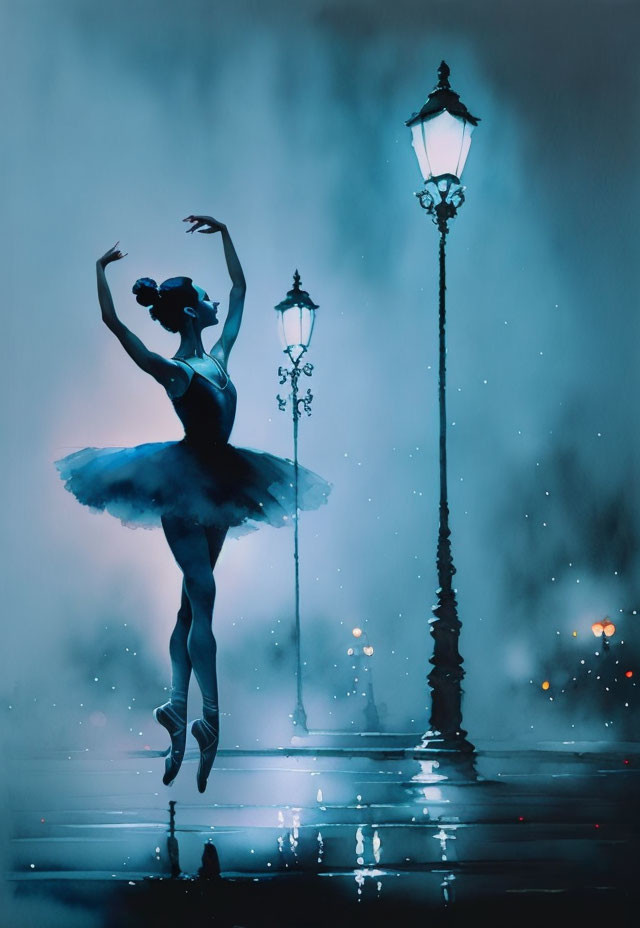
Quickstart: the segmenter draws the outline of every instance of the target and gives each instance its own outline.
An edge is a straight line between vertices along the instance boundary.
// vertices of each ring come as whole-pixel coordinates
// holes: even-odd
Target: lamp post
[[[451,90],[449,79],[450,69],[443,60],[438,70],[438,84],[421,109],[405,123],[412,131],[412,142],[425,185],[424,189],[415,195],[439,230],[439,412],[440,428],[439,451],[440,481],[439,526],[437,550],[438,600],[433,609],[434,617],[430,622],[434,645],[428,682],[432,691],[430,729],[423,737],[422,747],[450,751],[472,752],[474,748],[462,727],[461,699],[462,661],[458,647],[461,625],[452,581],[455,571],[451,550],[447,485],[446,429],[445,250],[449,224],[464,201],[464,191],[460,179],[469,150],[472,132],[479,120],[470,114],[456,93]]]
[[[302,374],[308,377],[312,375],[313,365],[308,362],[301,366],[301,361],[309,346],[314,325],[317,306],[311,299],[308,293],[300,288],[300,275],[296,269],[294,276],[294,285],[285,298],[275,308],[279,315],[279,326],[282,345],[292,364],[290,370],[280,365],[278,372],[281,385],[289,380],[291,384],[290,404],[292,412],[294,457],[294,497],[295,501],[294,532],[295,623],[297,704],[292,717],[293,724],[298,731],[308,734],[306,714],[303,703],[302,684],[299,571],[299,519],[298,496],[299,491],[298,430],[301,408],[310,417],[313,395],[308,387],[305,396],[299,397],[299,379]],[[287,400],[278,394],[277,399],[280,411],[286,410]]]

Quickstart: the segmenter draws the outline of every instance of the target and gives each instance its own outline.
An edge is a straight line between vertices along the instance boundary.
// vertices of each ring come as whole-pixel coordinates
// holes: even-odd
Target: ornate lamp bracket
[[[302,373],[311,378],[313,371],[313,364],[307,362],[301,366],[298,359],[291,370],[280,366],[278,370],[279,384],[285,384],[288,380],[291,382],[292,392],[289,397],[292,404],[292,412],[295,420],[299,419],[303,412],[310,416],[311,414],[311,404],[313,400],[313,395],[309,387],[303,397],[298,397],[298,382]],[[287,398],[283,398],[278,393],[277,398],[278,406],[280,411],[285,411],[287,406]]]
[[[440,177],[430,179],[423,190],[415,193],[423,209],[431,216],[432,220],[442,234],[448,234],[448,222],[456,216],[459,209],[465,201],[464,192],[466,188],[460,184],[457,178],[452,175],[444,175]]]
[[[302,405],[302,409],[308,415],[306,416],[311,416],[311,404],[313,399],[313,395],[308,387],[305,397],[297,399],[297,416],[300,417],[301,415],[300,408],[300,404]]]

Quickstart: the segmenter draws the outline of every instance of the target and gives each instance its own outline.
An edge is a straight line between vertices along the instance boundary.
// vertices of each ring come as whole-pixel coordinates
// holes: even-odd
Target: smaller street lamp
[[[309,363],[299,365],[309,346],[315,322],[315,313],[318,307],[300,286],[301,279],[297,269],[294,275],[294,285],[285,298],[275,308],[279,315],[279,330],[283,349],[294,366],[290,369],[279,366],[278,373],[280,385],[291,381],[292,392],[290,396],[293,422],[295,513],[294,520],[295,626],[297,699],[296,709],[292,717],[294,727],[304,733],[308,732],[306,715],[302,695],[302,673],[300,629],[299,560],[299,505],[298,425],[302,407],[307,416],[311,415],[312,392],[308,388],[305,396],[299,397],[298,380],[303,373],[310,378],[314,366]],[[277,394],[277,400],[280,411],[286,410],[287,399]]]

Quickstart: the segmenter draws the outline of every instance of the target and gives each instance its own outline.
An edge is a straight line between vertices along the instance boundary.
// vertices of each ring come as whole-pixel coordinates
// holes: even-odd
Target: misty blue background
[[[184,235],[183,216],[208,212],[228,224],[249,281],[244,325],[229,367],[240,396],[233,443],[291,455],[291,419],[277,410],[279,347],[273,306],[285,296],[295,267],[319,308],[312,350],[314,415],[301,423],[300,460],[333,482],[330,504],[301,519],[303,638],[307,711],[313,727],[331,727],[349,718],[347,653],[352,625],[363,625],[373,646],[376,695],[389,730],[426,728],[427,622],[434,597],[437,520],[437,233],[412,196],[421,183],[404,120],[423,103],[444,57],[455,89],[480,121],[465,170],[467,201],[448,238],[450,503],[465,664],[464,722],[472,737],[564,737],[576,721],[583,737],[605,737],[602,720],[550,706],[538,682],[553,675],[557,635],[576,656],[593,650],[590,623],[609,613],[632,643],[636,631],[638,547],[637,73],[632,3],[325,2],[35,2],[0,6],[3,359],[3,534],[6,731],[55,744],[157,744],[151,712],[169,681],[168,640],[179,598],[180,577],[160,531],[128,530],[108,516],[94,516],[64,491],[51,462],[77,448],[180,438],[180,425],[162,389],[134,366],[101,322],[95,293],[94,260],[118,239],[129,257],[108,270],[120,316],[155,350],[171,355],[178,341],[151,321],[129,292],[136,277],[188,274],[225,307],[229,284],[218,238]],[[293,697],[291,533],[267,529],[226,545],[219,563],[215,626],[219,652],[224,744],[273,744],[286,736]]]

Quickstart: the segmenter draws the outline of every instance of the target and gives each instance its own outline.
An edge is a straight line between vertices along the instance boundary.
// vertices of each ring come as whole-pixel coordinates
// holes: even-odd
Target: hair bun
[[[158,300],[159,294],[157,284],[155,280],[148,278],[139,278],[133,286],[132,291],[136,297],[136,301],[141,305],[145,307],[152,307]]]

